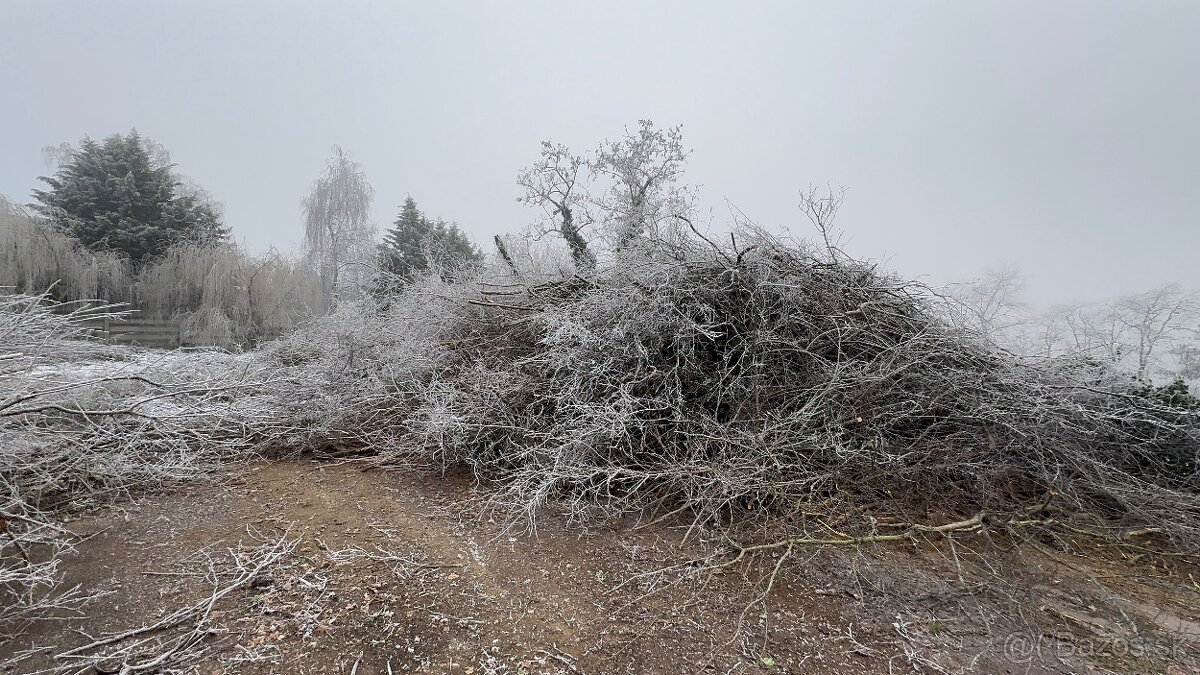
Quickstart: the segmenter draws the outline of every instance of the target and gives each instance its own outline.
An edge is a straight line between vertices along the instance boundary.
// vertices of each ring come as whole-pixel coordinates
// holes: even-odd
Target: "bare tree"
[[[1085,304],[1077,303],[1059,305],[1050,309],[1047,313],[1055,313],[1059,315],[1059,319],[1064,327],[1063,351],[1070,353],[1086,354],[1091,352],[1094,346],[1090,329],[1090,315],[1093,311]]]
[[[591,163],[592,170],[611,181],[610,187],[596,202],[604,216],[615,249],[619,250],[642,238],[656,239],[663,235],[662,222],[675,219],[687,209],[688,193],[678,183],[684,171],[688,152],[683,147],[681,126],[658,130],[650,120],[640,120],[637,133],[626,132],[623,138],[616,141],[606,141],[600,147]]]
[[[1200,303],[1196,293],[1184,291],[1178,284],[1168,284],[1144,292],[1119,298],[1110,305],[1112,313],[1112,324],[1121,328],[1122,343],[1126,352],[1136,359],[1135,377],[1140,380],[1146,379],[1151,373],[1154,355],[1160,346],[1182,335],[1189,320],[1195,317]]]
[[[662,241],[669,233],[665,223],[676,222],[689,225],[690,192],[677,183],[683,172],[688,152],[683,149],[681,127],[658,130],[651,121],[642,120],[636,133],[627,132],[620,140],[604,142],[592,156],[575,155],[564,145],[543,140],[540,159],[518,175],[518,185],[525,189],[518,202],[543,208],[550,222],[539,227],[541,233],[558,233],[568,245],[577,266],[590,267],[595,264],[595,252],[583,234],[584,228],[596,221],[602,226],[598,237],[619,251],[639,240],[650,239]],[[607,186],[601,194],[595,195],[589,189],[598,180]]]
[[[42,148],[43,161],[48,169],[56,169],[63,164],[72,158],[75,152],[75,148],[68,142],[63,142],[57,145],[47,145]]]
[[[323,293],[327,306],[332,303],[342,269],[348,263],[356,261],[372,250],[373,228],[367,223],[375,191],[367,180],[360,164],[351,160],[341,147],[334,146],[333,154],[320,178],[315,182],[311,192],[302,202],[305,218],[305,245],[309,256],[317,266],[321,276]]]
[[[1186,380],[1193,380],[1200,379],[1200,346],[1193,343],[1181,343],[1173,347],[1170,352],[1175,361],[1175,373],[1180,377]]]
[[[587,180],[585,159],[581,156],[573,154],[567,147],[547,140],[542,142],[541,158],[518,175],[517,183],[524,189],[524,194],[518,198],[518,202],[542,208],[551,221],[540,229],[544,232],[554,232],[560,235],[568,246],[577,266],[585,268],[593,266],[595,259],[581,231],[587,223],[583,222],[586,188],[582,182]]]
[[[1126,331],[1108,304],[1066,303],[1051,306],[1043,311],[1031,314],[1025,324],[1024,331],[1029,353],[1047,357],[1070,354],[1091,356],[1113,363],[1119,363],[1128,352],[1124,340]]]
[[[832,260],[836,260],[839,253],[842,253],[838,247],[841,234],[833,229],[833,224],[843,202],[845,192],[845,188],[834,190],[831,186],[822,191],[811,185],[807,192],[802,192],[800,206],[801,210],[822,237],[823,243]]]
[[[1043,311],[1031,314],[1028,320],[1026,330],[1026,340],[1029,353],[1045,357],[1049,357],[1064,353],[1072,353],[1076,352],[1071,343],[1071,330],[1068,320],[1073,307],[1068,305],[1054,305]]]
[[[1000,341],[1012,329],[1024,323],[1026,306],[1022,298],[1025,283],[1019,268],[1010,266],[986,270],[982,276],[972,281],[952,285],[948,292],[956,302],[952,310],[952,315],[959,325],[973,329],[990,339]]]
[[[1160,356],[1170,354],[1176,363],[1170,371],[1185,375],[1192,370],[1194,350],[1184,340],[1197,331],[1188,327],[1200,313],[1200,295],[1186,291],[1176,284],[1168,284],[1139,293],[1123,296],[1103,303],[1063,305],[1052,308],[1034,322],[1046,354],[1059,353],[1086,354],[1122,366],[1140,380],[1148,379],[1160,365]]]

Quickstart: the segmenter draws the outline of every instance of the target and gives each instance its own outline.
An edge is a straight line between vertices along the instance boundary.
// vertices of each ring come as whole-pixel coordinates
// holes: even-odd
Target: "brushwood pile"
[[[945,300],[922,284],[900,279],[838,252],[742,229],[722,245],[700,236],[682,236],[652,249],[624,251],[583,270],[552,263],[496,260],[468,275],[428,275],[406,281],[404,292],[386,302],[352,303],[269,348],[264,358],[304,374],[308,393],[291,395],[300,434],[288,438],[314,452],[370,454],[388,463],[470,471],[494,488],[497,502],[531,516],[550,500],[583,515],[675,510],[720,523],[748,519],[791,528],[811,517],[841,517],[847,532],[868,532],[877,518],[932,522],[983,513],[997,521],[1025,513],[1100,534],[1150,527],[1189,547],[1200,532],[1199,424],[1194,398],[1181,402],[1140,388],[1104,362],[1083,356],[1035,359],[1019,357],[946,320]]]

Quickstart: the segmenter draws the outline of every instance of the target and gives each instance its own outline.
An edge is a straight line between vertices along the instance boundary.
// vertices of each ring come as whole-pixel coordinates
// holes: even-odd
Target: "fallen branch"
[[[181,653],[198,645],[210,634],[208,623],[215,605],[231,593],[253,582],[267,568],[292,553],[301,539],[288,539],[287,531],[273,542],[247,550],[229,550],[237,575],[223,586],[219,580],[221,575],[210,565],[207,575],[213,582],[213,590],[208,598],[179,609],[157,622],[100,638],[89,643],[60,652],[54,659],[67,662],[63,667],[73,669],[89,663],[98,672],[131,673],[161,667]],[[99,653],[101,649],[142,637],[164,632],[185,626],[186,630],[172,640],[164,641],[141,640],[107,653]],[[118,661],[121,665],[115,669],[107,669],[100,664],[107,661]],[[159,646],[155,656],[139,656],[148,651],[146,646]],[[170,646],[164,649],[163,645],[171,642]]]

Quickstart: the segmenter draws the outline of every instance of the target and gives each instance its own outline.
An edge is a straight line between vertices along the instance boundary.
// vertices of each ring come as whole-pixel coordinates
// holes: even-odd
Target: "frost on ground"
[[[114,347],[90,341],[84,322],[110,309],[54,304],[44,297],[0,296],[0,343],[5,347],[0,363],[0,543],[4,599],[0,606],[0,620],[17,623],[40,611],[73,604],[86,595],[88,589],[56,589],[58,561],[72,547],[72,537],[57,524],[57,515],[107,503],[131,494],[203,477],[220,463],[248,456],[260,434],[251,430],[264,420],[280,417],[259,394],[271,381],[270,375],[248,357],[217,353],[157,352]]]

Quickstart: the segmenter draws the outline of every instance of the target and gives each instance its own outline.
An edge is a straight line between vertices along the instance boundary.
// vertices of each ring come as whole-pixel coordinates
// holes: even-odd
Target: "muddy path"
[[[684,528],[660,524],[638,527],[629,522],[587,525],[547,514],[534,534],[515,531],[490,514],[470,480],[363,469],[356,465],[290,461],[254,463],[219,476],[215,485],[194,485],[136,499],[69,524],[84,539],[65,565],[66,583],[105,592],[78,615],[39,622],[0,646],[10,672],[34,672],[56,665],[55,655],[102,635],[154,624],[178,608],[207,598],[213,589],[205,570],[220,569],[230,550],[284,537],[296,540],[295,550],[249,584],[223,597],[207,618],[204,655],[186,668],[201,673],[652,673],[862,673],[962,671],[993,672],[1178,672],[1179,653],[1138,660],[1125,655],[1057,651],[1050,660],[1007,653],[996,629],[981,631],[937,594],[951,592],[930,581],[927,608],[882,602],[854,579],[865,571],[842,552],[821,552],[790,568],[775,583],[765,613],[758,603],[766,570],[748,565],[656,591],[638,576],[702,552],[705,541],[681,544]],[[918,577],[917,567],[936,577],[928,560],[898,554],[885,564],[895,582]],[[1184,597],[1174,610],[1151,603],[1185,626],[1194,619]],[[1074,606],[1046,603],[1070,622]]]

